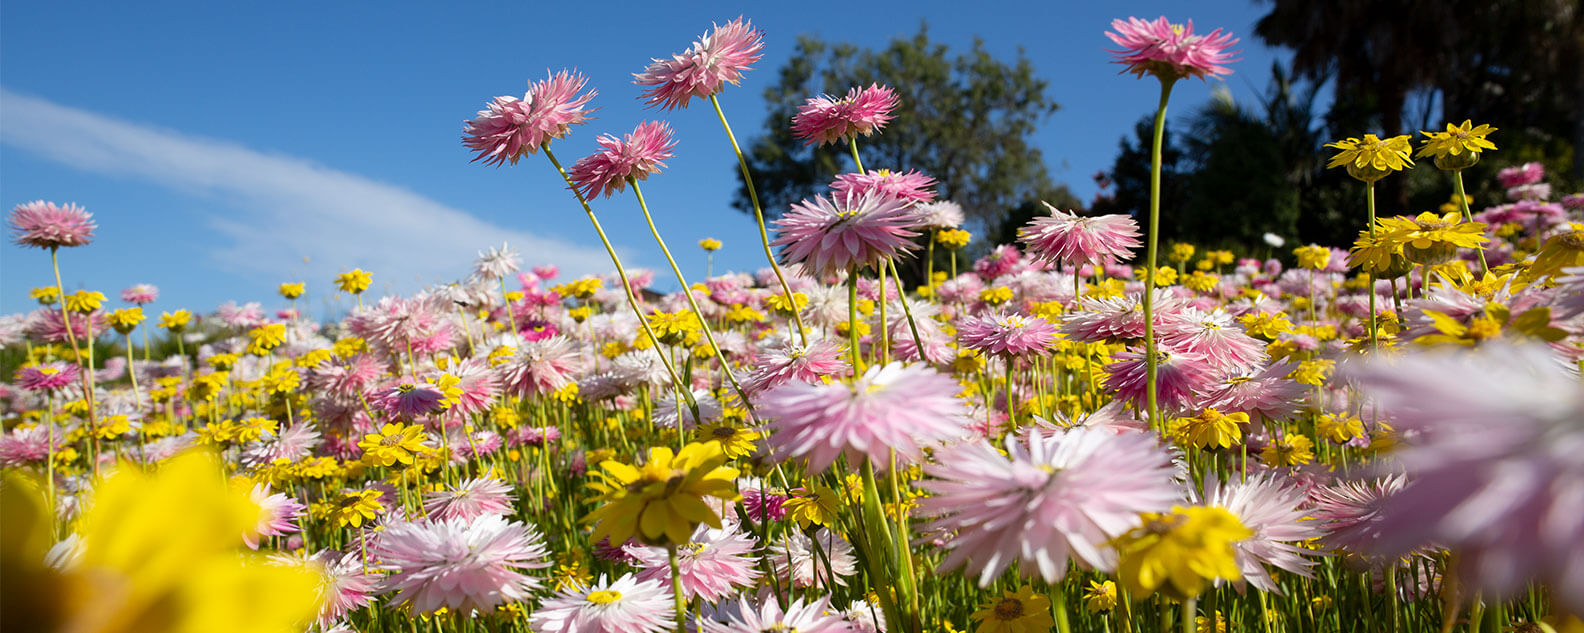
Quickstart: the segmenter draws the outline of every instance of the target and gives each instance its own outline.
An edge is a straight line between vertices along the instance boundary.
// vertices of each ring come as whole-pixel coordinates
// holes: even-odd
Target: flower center
[[[999,620],[1014,620],[1020,618],[1024,615],[1025,608],[1021,600],[1013,598],[1007,598],[998,602],[994,608],[994,615]]]
[[[736,433],[736,429],[732,427],[722,426],[713,429],[712,432],[713,437],[720,439],[727,439],[733,437]]]
[[[382,438],[380,441],[380,446],[385,447],[395,447],[400,445],[405,437],[402,434],[398,433]]]
[[[595,604],[608,604],[620,600],[622,595],[619,591],[605,590],[590,593],[586,596],[587,602]]]
[[[46,376],[52,376],[57,374],[61,371],[55,367],[43,367],[38,370],[41,375]]]

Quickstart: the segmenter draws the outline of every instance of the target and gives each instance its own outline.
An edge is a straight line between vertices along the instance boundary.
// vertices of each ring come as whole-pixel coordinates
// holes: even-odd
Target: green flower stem
[[[682,287],[682,292],[700,323],[703,333],[711,346],[716,358],[721,365],[722,370],[741,400],[745,408],[752,411],[750,399],[738,382],[730,368],[729,364],[716,342],[709,324],[692,295],[692,290],[661,237],[653,221],[638,183],[634,178],[627,181],[632,188],[652,234]],[[702,422],[695,414],[695,422]]]
[[[890,362],[889,353],[890,342],[889,337],[889,323],[887,315],[887,304],[888,294],[887,290],[888,268],[883,262],[878,268],[877,274],[879,282],[879,348],[878,353],[879,361],[882,366]]]
[[[939,304],[935,289],[933,275],[933,259],[934,245],[939,229],[931,228],[926,237],[926,272],[925,287],[930,290],[930,300],[935,303]]]
[[[1365,271],[1368,282],[1367,290],[1369,305],[1369,334],[1372,354],[1378,351],[1376,297],[1374,284],[1375,280],[1373,272]],[[1374,190],[1374,181],[1366,183],[1368,219],[1368,229],[1372,243],[1376,236],[1376,212]],[[1395,285],[1393,281],[1393,295],[1395,299]]]
[[[899,292],[899,302],[902,307],[904,315],[909,325],[920,359],[927,364],[932,362],[926,352],[925,347],[907,301],[906,293],[901,288],[900,275],[892,261],[885,262],[891,269],[892,277],[897,280]]]
[[[1072,633],[1066,603],[1066,597],[1060,584],[1047,585],[1049,596],[1057,629],[1061,633]]]
[[[1151,158],[1150,198],[1145,281],[1143,304],[1145,326],[1146,360],[1146,387],[1148,420],[1152,428],[1160,428],[1157,386],[1158,355],[1153,320],[1153,294],[1157,264],[1157,247],[1159,228],[1160,202],[1160,187],[1162,163],[1162,145],[1167,106],[1171,90],[1176,80],[1172,78],[1162,78],[1160,101],[1154,122]]]
[[[1461,171],[1453,171],[1453,175],[1455,190],[1463,217],[1465,222],[1473,222],[1472,215],[1467,200]],[[1475,248],[1482,266],[1482,272],[1489,273],[1489,267],[1485,256],[1483,247],[1477,245]]]
[[[1197,610],[1197,597],[1190,597],[1182,605],[1181,617],[1180,624],[1182,633],[1196,633],[1195,614]],[[1212,623],[1212,631],[1214,627],[1214,623]]]
[[[63,321],[74,356],[74,360],[81,370],[81,378],[84,388],[84,399],[87,404],[89,428],[93,430],[96,425],[96,417],[93,379],[92,340],[92,317],[86,319],[88,326],[86,345],[88,349],[87,365],[85,365],[82,351],[70,320],[70,316],[58,263],[58,247],[52,247],[50,251],[52,268],[55,277]],[[97,475],[97,459],[94,466]]]
[[[666,547],[671,574],[671,581],[677,628],[678,633],[686,633],[686,617],[687,611],[680,574],[676,544],[668,543]]]
[[[861,369],[862,363],[857,325],[858,321],[857,310],[857,291],[858,269],[854,265],[848,272],[848,302],[850,358],[853,370],[853,376],[855,380],[862,373]]]
[[[763,250],[781,287],[804,346],[808,345],[808,332],[800,314],[800,309],[779,265],[772,251],[761,206],[746,159],[722,110],[716,95],[711,95],[710,100],[730,141],[738,161],[753,208]]]
[[[647,320],[639,307],[638,303],[619,258],[591,208],[578,190],[574,186],[565,170],[547,145],[541,149],[571,190],[584,209],[614,265],[629,305],[646,335],[655,343],[654,349],[672,382],[693,413],[695,421],[699,419],[698,406],[689,385],[683,383],[658,343]]]

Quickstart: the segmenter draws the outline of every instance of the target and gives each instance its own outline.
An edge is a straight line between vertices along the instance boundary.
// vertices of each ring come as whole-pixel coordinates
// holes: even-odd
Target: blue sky
[[[34,199],[79,203],[95,214],[100,229],[93,245],[61,252],[66,286],[115,294],[133,283],[154,283],[163,291],[154,311],[184,308],[205,312],[230,299],[283,306],[273,288],[283,281],[308,281],[307,311],[317,315],[337,305],[330,279],[356,266],[373,272],[375,292],[405,292],[466,277],[477,250],[507,242],[524,254],[525,265],[555,263],[567,276],[610,269],[586,218],[543,157],[499,169],[475,164],[459,140],[463,123],[495,95],[520,93],[549,69],[574,67],[591,76],[598,118],[553,147],[566,164],[592,151],[597,134],[627,132],[644,119],[668,119],[678,134],[677,157],[644,187],[660,228],[691,281],[703,277],[705,255],[693,244],[707,235],[724,241],[714,269],[754,270],[765,264],[751,219],[729,208],[735,163],[718,123],[707,106],[669,112],[644,109],[630,77],[654,58],[680,51],[716,23],[744,15],[766,33],[765,58],[721,100],[740,140],[760,133],[766,114],[762,96],[801,33],[878,48],[928,22],[932,39],[962,51],[979,35],[996,56],[1010,60],[1021,46],[1063,109],[1045,122],[1036,138],[1054,175],[1087,200],[1095,191],[1090,175],[1112,163],[1118,142],[1155,103],[1157,84],[1119,73],[1106,51],[1109,20],[1130,15],[1194,20],[1197,31],[1223,27],[1241,38],[1242,58],[1224,85],[1245,104],[1263,89],[1273,53],[1251,36],[1263,8],[1250,2],[988,2],[966,11],[962,2],[642,3],[436,2],[192,2],[80,3],[10,0],[0,6],[0,195],[5,209]],[[594,206],[628,265],[655,268],[664,288],[675,288],[629,194]],[[52,281],[46,253],[17,247],[8,238],[0,249],[0,314],[32,309],[26,290]],[[1216,82],[1179,84],[1172,111],[1180,116],[1207,101]]]

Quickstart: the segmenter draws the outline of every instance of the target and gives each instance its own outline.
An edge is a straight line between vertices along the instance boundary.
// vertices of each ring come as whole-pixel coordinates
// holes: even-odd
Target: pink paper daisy
[[[479,517],[490,515],[504,516],[513,510],[514,499],[511,486],[493,477],[470,478],[452,489],[424,493],[423,507],[429,519],[438,521],[451,519],[470,521]]]
[[[775,223],[779,237],[771,244],[782,247],[783,259],[790,263],[803,263],[814,275],[827,276],[857,268],[871,267],[917,247],[912,240],[920,226],[920,216],[904,202],[895,198],[871,193],[859,195],[848,193],[827,198],[822,196],[796,204]]]
[[[472,160],[500,166],[508,162],[515,165],[523,155],[531,155],[552,141],[567,136],[571,125],[582,124],[588,119],[584,106],[598,93],[594,90],[579,96],[588,79],[579,73],[564,70],[532,84],[522,99],[506,96],[497,97],[471,121],[466,122],[462,144],[479,154]]]
[[[921,460],[923,448],[965,435],[969,424],[962,401],[954,396],[960,390],[955,380],[926,366],[893,363],[872,367],[852,385],[789,383],[763,394],[757,407],[773,432],[767,444],[784,459],[807,457],[811,472],[824,472],[838,456],[845,454],[852,468],[865,455],[877,470],[890,467],[893,450],[898,464],[908,464]]]
[[[847,578],[857,573],[857,562],[852,545],[841,536],[822,526],[811,535],[800,531],[787,530],[779,539],[773,539],[767,555],[770,561],[773,573],[783,585],[797,588],[847,586]]]
[[[958,323],[958,340],[963,345],[986,354],[1002,357],[1024,357],[1048,352],[1056,341],[1056,328],[1043,318],[999,312],[985,315],[964,317]]]
[[[864,173],[847,173],[838,175],[830,186],[835,192],[842,193],[864,194],[872,192],[899,199],[911,205],[933,201],[937,194],[932,190],[936,183],[935,179],[916,171],[902,172],[894,172],[889,169]],[[922,214],[918,224],[922,225],[925,221]]]
[[[470,609],[489,611],[499,604],[525,600],[542,582],[522,571],[547,567],[546,551],[539,533],[530,526],[495,515],[487,515],[469,521],[457,519],[434,521],[425,518],[415,522],[399,521],[387,524],[370,547],[370,556],[396,572],[384,582],[386,591],[398,591],[396,601],[408,601],[413,615],[432,611],[443,606],[465,612]]]
[[[596,142],[604,149],[578,160],[567,172],[574,187],[585,200],[602,195],[607,197],[625,190],[629,180],[645,180],[665,165],[664,160],[675,156],[672,152],[676,144],[669,123],[652,121],[639,124],[633,131],[620,140],[608,134],[600,136]]]
[[[697,528],[686,546],[678,548],[678,568],[684,596],[690,600],[697,596],[711,604],[735,594],[741,589],[753,587],[760,574],[756,567],[757,560],[751,555],[756,546],[753,537],[744,534],[731,523],[726,523],[723,528],[711,528],[703,524]],[[660,547],[629,545],[624,548],[642,570],[637,575],[638,580],[670,582],[671,574],[667,551]]]
[[[546,599],[530,617],[529,626],[536,633],[657,633],[671,628],[675,614],[669,582],[643,581],[628,573],[612,582],[603,576],[588,587],[569,587]]]
[[[1205,480],[1205,505],[1223,508],[1237,517],[1243,525],[1254,532],[1253,536],[1233,543],[1235,558],[1245,581],[1261,591],[1281,593],[1279,585],[1264,566],[1269,565],[1308,578],[1314,578],[1308,569],[1316,563],[1303,555],[1311,551],[1295,544],[1321,536],[1322,532],[1316,522],[1309,520],[1301,508],[1307,501],[1304,490],[1270,473],[1255,474],[1244,481],[1230,481],[1218,485],[1215,473],[1210,473]]]
[[[504,383],[510,392],[525,397],[552,393],[573,382],[575,374],[582,371],[584,364],[582,356],[567,338],[559,336],[549,339],[523,343],[512,358],[501,368]]]
[[[80,376],[80,369],[76,364],[72,364],[61,361],[55,361],[45,364],[25,366],[18,369],[14,377],[17,387],[32,392],[54,391],[76,383]]]
[[[764,32],[753,29],[751,22],[740,17],[724,25],[716,24],[687,50],[668,59],[656,59],[642,72],[634,75],[636,84],[649,87],[641,94],[651,108],[658,105],[668,110],[687,106],[693,97],[707,98],[719,93],[727,83],[735,85],[741,81],[743,72],[762,57]]]
[[[1162,316],[1157,332],[1161,346],[1205,356],[1219,375],[1248,372],[1264,364],[1268,357],[1264,343],[1248,335],[1232,316],[1219,308],[1206,312],[1193,307],[1185,307],[1181,310]]]
[[[1157,348],[1157,400],[1161,411],[1178,413],[1188,410],[1213,386],[1217,377],[1212,365],[1203,355]],[[1144,352],[1131,350],[1115,354],[1116,362],[1106,365],[1104,387],[1120,400],[1131,403],[1137,411],[1146,408],[1146,365]]]
[[[899,99],[891,88],[874,84],[866,88],[853,87],[841,100],[824,95],[809,99],[800,107],[792,122],[792,130],[794,137],[802,139],[809,145],[835,143],[854,138],[859,135],[868,136],[877,131],[894,118],[892,113],[899,104]]]
[[[742,384],[749,393],[756,393],[777,387],[788,382],[815,383],[820,382],[822,377],[839,375],[849,368],[842,356],[843,350],[840,344],[830,339],[822,339],[805,346],[789,345],[785,348],[776,350],[763,356],[754,371]]]
[[[1138,225],[1131,217],[1121,214],[1086,217],[1062,211],[1042,201],[1052,215],[1036,218],[1018,231],[1018,238],[1035,258],[1055,264],[1064,263],[1072,267],[1087,265],[1111,265],[1131,258],[1131,251],[1140,247]]]
[[[1385,560],[1375,557],[1374,553],[1380,550],[1380,519],[1389,499],[1404,488],[1406,481],[1401,475],[1392,475],[1374,479],[1346,482],[1320,488],[1312,494],[1312,517],[1324,531],[1320,542],[1330,548],[1361,556],[1376,564],[1384,564]]]
[[[324,602],[319,615],[319,622],[322,627],[338,621],[349,612],[370,604],[374,601],[382,576],[364,565],[362,553],[355,551],[341,553],[334,550],[324,550],[309,557],[323,566],[323,581],[320,587],[320,594]]]
[[[1231,70],[1221,64],[1236,61],[1226,49],[1239,40],[1217,29],[1207,35],[1194,35],[1192,20],[1185,25],[1172,24],[1163,16],[1152,22],[1131,17],[1126,21],[1114,20],[1111,25],[1115,32],[1107,32],[1106,36],[1124,49],[1111,52],[1116,56],[1115,63],[1128,65],[1127,71],[1141,77],[1146,73],[1155,75],[1163,80],[1190,77],[1216,76],[1230,74]]]
[[[1142,434],[1116,434],[1103,429],[1078,428],[1066,431],[1005,438],[1005,455],[985,440],[957,445],[943,452],[925,471],[931,478],[917,484],[932,495],[919,500],[922,515],[938,517],[921,529],[952,532],[943,547],[951,552],[941,561],[942,572],[963,566],[985,587],[1016,561],[1024,573],[1037,574],[1049,583],[1059,581],[1067,574],[1069,556],[1090,568],[1109,571],[1115,567],[1116,555],[1107,542],[1137,525],[1139,512],[1162,512],[1183,501],[1183,490],[1173,481],[1176,473],[1171,454],[1160,448],[1153,437]]]
[[[137,284],[122,290],[120,295],[121,299],[126,302],[138,305],[144,305],[157,301],[159,294],[158,288],[150,284]]]
[[[271,493],[269,484],[256,484],[250,491],[251,500],[260,507],[260,518],[253,530],[243,534],[243,541],[251,549],[258,549],[260,537],[279,536],[300,531],[300,527],[295,523],[296,519],[304,514],[305,506],[284,493]]]
[[[1201,403],[1202,408],[1214,408],[1224,413],[1242,412],[1248,414],[1253,421],[1267,420],[1284,421],[1292,419],[1307,406],[1309,395],[1313,392],[1312,388],[1288,378],[1298,365],[1291,360],[1280,360],[1246,374],[1233,377],[1210,389]]]
[[[816,633],[848,633],[852,630],[839,611],[831,606],[828,597],[821,597],[805,604],[800,597],[782,609],[775,595],[766,598],[762,605],[756,608],[745,598],[739,599],[737,614],[724,623],[711,620],[704,621],[701,631],[705,633],[753,633],[776,632]]]
[[[51,431],[49,427],[40,425],[27,428],[16,428],[0,437],[0,467],[18,467],[33,463],[41,463],[50,453],[50,437]]]
[[[15,233],[14,237],[18,245],[54,250],[63,247],[81,246],[90,244],[97,226],[92,219],[92,215],[82,208],[72,203],[61,206],[54,203],[39,200],[15,206],[8,222]]]
[[[379,387],[368,394],[368,404],[396,418],[407,420],[437,412],[444,394],[431,383],[415,383],[409,378],[404,378],[394,383]]]

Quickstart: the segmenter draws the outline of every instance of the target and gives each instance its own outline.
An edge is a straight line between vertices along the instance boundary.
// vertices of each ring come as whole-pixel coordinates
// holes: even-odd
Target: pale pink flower
[[[446,371],[460,380],[455,386],[462,392],[452,399],[449,411],[455,415],[470,416],[488,411],[502,391],[502,382],[499,373],[489,365],[487,358],[473,357],[462,361],[453,365]]]
[[[158,288],[150,284],[136,284],[125,289],[121,292],[120,296],[123,301],[139,305],[144,305],[157,301],[159,294]]]
[[[1345,482],[1317,489],[1312,495],[1312,516],[1323,532],[1320,542],[1328,547],[1375,560],[1374,553],[1380,550],[1379,543],[1382,537],[1380,520],[1390,498],[1399,493],[1407,483],[1402,475],[1389,475],[1373,479]]]
[[[1144,335],[1145,320],[1139,295],[1129,295],[1122,297],[1083,297],[1079,302],[1079,308],[1062,315],[1061,333],[1070,340],[1087,343],[1104,342],[1123,342],[1142,339]],[[1155,309],[1161,308],[1158,302]]]
[[[958,321],[958,340],[962,345],[986,354],[1004,358],[1032,356],[1048,352],[1056,342],[1057,329],[1043,318],[1018,314],[997,312],[985,315],[964,317]]]
[[[788,530],[778,539],[772,539],[766,555],[771,563],[772,572],[784,586],[797,588],[843,586],[847,586],[847,578],[857,573],[857,562],[852,545],[841,536],[827,528],[821,527],[814,531],[812,536],[800,531]]]
[[[694,532],[688,544],[677,549],[677,563],[684,596],[690,600],[697,596],[707,602],[713,603],[737,593],[740,589],[751,588],[760,576],[753,553],[755,546],[754,538],[743,533],[729,522],[720,529],[701,524]],[[634,565],[643,569],[637,575],[638,580],[670,582],[672,573],[666,549],[659,547],[636,545],[626,545],[625,550],[635,561]]]
[[[1027,574],[1036,574],[1049,583],[1064,578],[1070,557],[1089,568],[1109,571],[1115,567],[1116,555],[1107,542],[1137,525],[1139,512],[1162,512],[1181,502],[1184,493],[1174,480],[1176,473],[1171,454],[1160,448],[1153,437],[1143,434],[1116,434],[1103,429],[1077,428],[1063,432],[1029,434],[1005,439],[1006,455],[984,440],[956,445],[941,453],[935,463],[924,466],[928,478],[917,485],[932,494],[919,500],[922,515],[937,517],[921,529],[952,532],[943,548],[951,550],[941,562],[942,572],[964,566],[984,587],[1015,563]]]
[[[78,365],[61,361],[55,361],[43,364],[23,366],[17,370],[14,376],[16,386],[24,390],[33,392],[56,391],[76,383],[80,376],[80,369]]]
[[[963,402],[954,395],[960,390],[955,380],[927,366],[895,363],[872,367],[852,385],[787,383],[762,395],[757,406],[773,433],[766,443],[783,459],[807,457],[811,472],[824,472],[838,456],[846,454],[850,467],[856,468],[859,459],[866,456],[876,469],[887,469],[893,461],[906,465],[921,460],[924,448],[965,435],[969,424]]]
[[[1111,26],[1115,31],[1105,35],[1124,50],[1109,51],[1116,56],[1115,63],[1128,65],[1127,71],[1141,77],[1146,73],[1155,75],[1163,80],[1190,77],[1216,76],[1230,74],[1231,70],[1222,64],[1236,61],[1226,49],[1239,40],[1217,29],[1207,35],[1194,35],[1192,20],[1185,25],[1172,24],[1163,16],[1152,22],[1131,17],[1126,21],[1114,20]]]
[[[851,627],[843,618],[841,613],[830,605],[828,597],[823,597],[805,604],[801,598],[793,601],[783,609],[775,596],[771,595],[766,598],[762,605],[756,608],[745,598],[740,598],[736,615],[725,622],[707,620],[703,622],[702,633],[761,633],[768,632],[825,633],[850,633]]]
[[[607,197],[625,190],[629,181],[641,181],[665,166],[664,160],[671,158],[676,144],[669,123],[650,121],[638,125],[633,132],[620,139],[608,134],[600,136],[596,141],[603,149],[577,161],[567,172],[574,187],[585,200],[602,195]]]
[[[60,248],[86,245],[91,242],[97,226],[89,212],[71,202],[63,206],[40,200],[17,205],[11,213],[9,219],[10,228],[15,232],[14,239],[20,245],[52,250]]]
[[[105,332],[107,328],[103,311],[96,310],[88,314],[71,312],[64,318],[57,305],[57,309],[41,308],[32,313],[34,317],[28,327],[29,333],[49,343],[68,343],[72,335],[79,341],[85,340],[90,330],[96,334]]]
[[[1457,551],[1457,572],[1470,588],[1497,599],[1519,592],[1533,579],[1547,584],[1553,597],[1567,610],[1584,610],[1584,517],[1584,407],[1584,394],[1576,368],[1545,346],[1490,343],[1471,351],[1439,350],[1408,355],[1391,362],[1375,362],[1342,368],[1341,376],[1352,381],[1377,404],[1403,438],[1392,456],[1408,476],[1407,486],[1388,500],[1380,524],[1382,554],[1399,555],[1434,541]]]
[[[298,420],[296,424],[274,435],[260,441],[250,443],[244,450],[240,460],[243,465],[250,468],[260,468],[281,459],[293,462],[309,455],[321,442],[321,435],[309,421]]]
[[[300,531],[300,527],[296,524],[296,519],[304,514],[305,506],[284,493],[271,493],[269,483],[255,484],[250,491],[250,499],[261,508],[258,522],[252,529],[242,535],[244,543],[251,549],[258,549],[260,538],[267,536],[279,536]]]
[[[894,172],[890,170],[881,170],[862,173],[846,173],[838,175],[830,185],[831,189],[840,194],[865,194],[871,192],[901,200],[911,205],[932,201],[937,196],[933,188],[936,183],[935,179],[916,171],[902,172]],[[918,224],[922,226],[925,220],[921,212]]]
[[[518,252],[511,248],[508,243],[503,243],[502,247],[498,250],[493,247],[480,251],[474,265],[474,276],[480,279],[499,280],[520,269],[522,260]]]
[[[1249,336],[1230,314],[1219,308],[1206,312],[1193,307],[1185,307],[1180,310],[1162,316],[1156,330],[1159,344],[1166,348],[1202,355],[1214,366],[1218,374],[1241,373],[1250,371],[1264,364],[1268,357],[1265,343]]]
[[[367,396],[368,404],[396,418],[408,420],[440,411],[440,402],[445,396],[435,385],[425,382],[421,383],[415,382],[410,378],[404,378],[373,389]]]
[[[497,97],[471,121],[465,123],[463,145],[479,154],[472,160],[500,166],[508,162],[515,165],[522,156],[533,154],[552,141],[567,136],[571,125],[582,124],[588,119],[584,106],[598,93],[594,90],[578,96],[588,81],[581,73],[563,70],[540,81],[532,83],[522,99],[504,95]]]
[[[318,620],[321,626],[327,626],[339,620],[349,612],[372,603],[382,578],[375,568],[365,568],[361,552],[355,551],[343,553],[332,550],[324,550],[311,555],[310,560],[320,563],[323,575],[318,593],[323,601]]]
[[[574,381],[574,376],[584,368],[583,358],[567,338],[558,336],[549,339],[524,342],[513,357],[502,368],[503,383],[510,392],[525,397],[553,393]]]
[[[1062,211],[1042,201],[1052,215],[1034,219],[1018,231],[1018,237],[1034,257],[1053,264],[1062,263],[1075,267],[1086,265],[1111,265],[1131,258],[1131,251],[1140,247],[1138,225],[1131,217],[1120,214],[1086,217]]]
[[[716,95],[728,84],[736,85],[740,83],[744,71],[762,58],[763,32],[753,28],[751,22],[740,17],[723,25],[713,23],[713,30],[705,34],[688,49],[667,59],[654,59],[642,73],[635,74],[634,84],[647,86],[642,95],[649,107],[660,106],[667,110],[684,107],[695,97],[706,98]]]
[[[777,387],[790,381],[809,383],[821,382],[822,377],[839,375],[848,369],[840,344],[830,339],[822,339],[805,346],[791,345],[768,353],[761,357],[753,372],[743,382],[744,388],[751,394]]]
[[[0,437],[0,467],[18,467],[37,462],[41,463],[50,453],[50,442],[51,430],[48,426],[38,425],[27,428],[16,428]]]
[[[1280,586],[1264,566],[1269,565],[1308,578],[1314,578],[1309,569],[1316,563],[1305,557],[1311,551],[1295,544],[1321,536],[1321,531],[1317,522],[1309,520],[1300,508],[1307,500],[1304,490],[1269,473],[1252,474],[1247,480],[1234,479],[1219,484],[1214,472],[1205,477],[1204,505],[1220,507],[1235,515],[1243,525],[1253,531],[1253,536],[1233,543],[1234,556],[1245,581],[1261,591],[1281,594]]]
[[[782,256],[788,263],[801,263],[817,276],[829,276],[855,268],[871,267],[918,247],[912,241],[920,227],[920,216],[905,203],[895,198],[872,193],[859,195],[849,193],[828,198],[822,196],[796,204],[775,223],[778,235],[773,245],[783,247]]]
[[[924,218],[924,223],[926,227],[944,229],[953,229],[962,225],[965,220],[964,211],[959,204],[949,201],[939,200],[917,204],[916,208]]]
[[[1251,372],[1232,377],[1209,389],[1199,404],[1203,408],[1213,408],[1223,413],[1239,412],[1248,414],[1255,423],[1261,420],[1285,421],[1293,418],[1306,407],[1312,388],[1292,380],[1289,376],[1298,367],[1292,360],[1280,360]]]
[[[1501,186],[1507,189],[1539,183],[1544,179],[1545,171],[1543,164],[1538,162],[1529,162],[1518,166],[1503,168],[1497,173],[1497,178]]]
[[[800,106],[792,122],[792,131],[795,138],[804,139],[807,145],[835,143],[855,138],[859,135],[868,136],[877,131],[894,118],[892,113],[899,104],[899,99],[891,88],[872,83],[868,88],[853,87],[841,100],[824,95],[806,100],[805,105]]]
[[[494,515],[504,516],[512,511],[514,499],[511,486],[492,477],[482,477],[467,479],[453,489],[425,492],[423,496],[423,507],[428,518],[435,521],[451,519],[470,521],[481,516]]]
[[[370,558],[379,560],[383,566],[396,571],[384,583],[385,591],[398,591],[396,601],[408,601],[414,616],[443,606],[465,612],[470,609],[491,610],[499,604],[524,600],[542,584],[540,579],[526,575],[522,571],[547,567],[546,549],[538,532],[530,526],[495,515],[486,515],[470,520],[453,519],[441,520],[398,521],[387,524],[370,547]]]
[[[1202,355],[1157,347],[1157,401],[1161,411],[1174,414],[1186,411],[1215,384],[1216,373],[1210,362]],[[1130,350],[1113,355],[1117,361],[1103,367],[1105,374],[1104,387],[1120,400],[1131,403],[1137,411],[1146,408],[1147,389],[1145,352]]]
[[[674,622],[675,612],[669,582],[643,581],[628,573],[611,582],[604,576],[587,587],[568,587],[542,602],[530,617],[529,626],[536,633],[657,633],[670,629]]]

